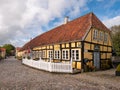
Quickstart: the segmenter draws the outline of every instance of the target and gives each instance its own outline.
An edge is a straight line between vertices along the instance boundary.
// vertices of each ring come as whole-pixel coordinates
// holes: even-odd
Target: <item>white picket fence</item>
[[[69,73],[73,73],[72,66],[72,64],[70,63],[56,63],[50,62],[46,62],[42,60],[34,61],[36,60],[28,59],[30,60],[26,59],[24,59],[23,58],[22,63],[31,67],[43,70],[51,72],[58,72]]]

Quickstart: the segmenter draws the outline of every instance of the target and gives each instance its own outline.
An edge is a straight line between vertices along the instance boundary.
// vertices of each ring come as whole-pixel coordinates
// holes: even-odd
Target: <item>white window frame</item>
[[[104,35],[102,31],[100,31],[100,36],[99,37],[100,41],[103,41]]]
[[[39,58],[39,51],[36,51],[36,58]]]
[[[108,40],[108,34],[106,32],[104,35],[104,42],[107,42]]]
[[[42,57],[42,51],[39,51],[39,57]]]
[[[44,49],[42,52],[42,58],[45,58],[45,54],[46,56],[45,52],[46,53]]]
[[[69,60],[69,50],[65,49],[63,49],[62,52],[62,59],[65,60]]]
[[[80,50],[78,49],[72,49],[71,52],[71,56],[73,61],[80,61]],[[78,50],[78,54],[77,56],[77,52]],[[74,52],[73,53],[73,51],[74,51]]]
[[[98,38],[98,30],[96,28],[93,33],[93,40],[97,40]]]
[[[60,50],[55,50],[54,53],[54,59],[60,59]]]
[[[53,59],[53,50],[49,50],[48,53],[48,57],[51,59]]]

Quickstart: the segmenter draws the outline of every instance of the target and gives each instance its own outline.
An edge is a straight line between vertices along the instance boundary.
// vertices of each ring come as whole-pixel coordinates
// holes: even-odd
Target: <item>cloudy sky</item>
[[[63,24],[65,15],[66,16],[69,16],[69,19],[72,20],[81,16],[85,14],[90,12],[94,12],[95,15],[109,28],[114,25],[120,25],[120,0],[0,0],[0,45],[8,44],[8,43],[12,44],[16,46],[22,46],[31,39],[42,33],[47,31],[59,25]]]

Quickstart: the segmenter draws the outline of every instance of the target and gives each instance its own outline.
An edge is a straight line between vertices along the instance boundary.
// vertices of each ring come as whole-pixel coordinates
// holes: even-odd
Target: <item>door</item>
[[[95,69],[100,69],[100,52],[94,52],[94,66],[97,68]]]

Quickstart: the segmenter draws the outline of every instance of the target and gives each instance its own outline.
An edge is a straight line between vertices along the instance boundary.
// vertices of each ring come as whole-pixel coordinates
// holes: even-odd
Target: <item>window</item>
[[[55,54],[54,58],[56,59],[60,59],[60,51],[58,50],[56,50],[54,54]]]
[[[68,57],[69,53],[68,55],[69,51],[67,50],[62,50],[62,59],[67,60],[69,59],[69,55]]]
[[[42,57],[42,53],[43,52],[39,51],[39,57]]]
[[[93,40],[97,40],[98,38],[97,39],[98,35],[98,30],[94,30],[93,36]]]
[[[72,50],[72,59],[76,61],[79,61],[80,60],[79,55],[79,50]]]
[[[39,51],[36,51],[36,58],[39,58]]]
[[[107,42],[108,36],[108,34],[106,32],[104,35],[104,41]]]
[[[103,41],[103,32],[100,32],[100,40]]]
[[[42,54],[43,58],[45,58],[45,52],[44,50]]]
[[[50,59],[51,58],[52,60],[53,56],[53,51],[51,49],[48,53]]]

